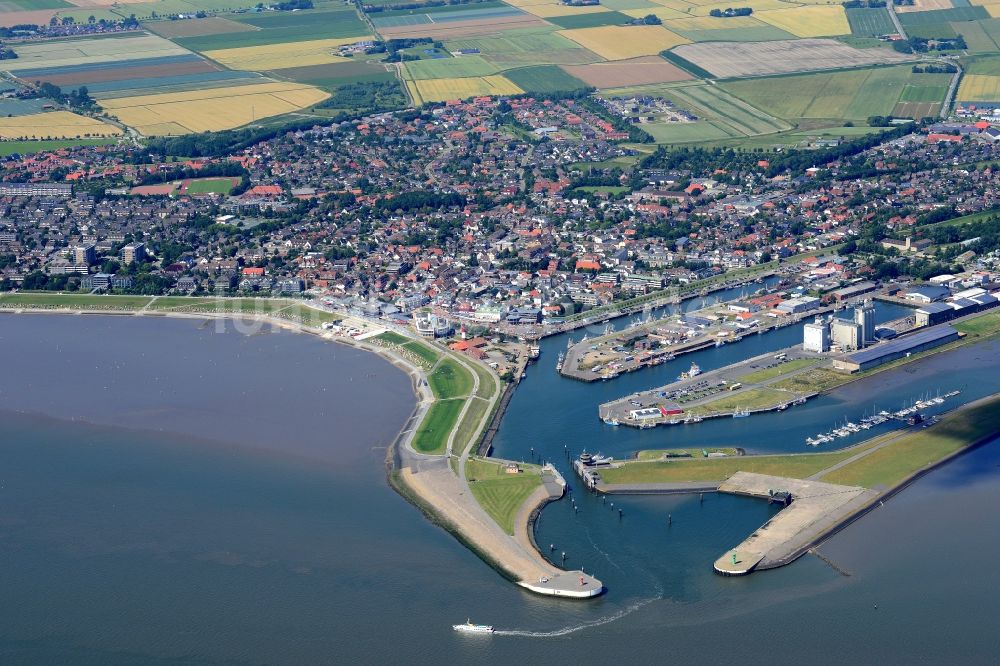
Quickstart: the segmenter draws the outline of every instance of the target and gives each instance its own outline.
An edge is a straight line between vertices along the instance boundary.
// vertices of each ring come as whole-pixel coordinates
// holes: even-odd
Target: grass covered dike
[[[534,491],[542,484],[540,467],[532,465],[520,464],[521,473],[511,474],[506,472],[505,465],[484,459],[470,458],[466,463],[466,476],[473,495],[481,506],[507,534],[513,535],[515,519],[523,504]]]
[[[961,452],[1000,434],[1000,393],[947,413],[937,424],[883,434],[854,446],[832,452],[737,456],[722,458],[703,458],[645,461],[657,454],[640,452],[639,461],[627,463],[620,467],[601,470],[601,476],[606,484],[705,482],[720,482],[741,471],[800,479],[815,475],[824,482],[850,486],[859,486],[883,491],[898,485]],[[825,470],[864,452],[862,457],[826,474]]]

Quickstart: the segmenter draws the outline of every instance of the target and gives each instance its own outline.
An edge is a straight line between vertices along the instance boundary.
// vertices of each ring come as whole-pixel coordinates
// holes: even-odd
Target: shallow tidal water
[[[384,482],[384,451],[414,406],[408,377],[373,355],[303,335],[271,330],[248,335],[195,320],[0,315],[0,662],[7,664],[317,663],[490,663],[518,659],[557,664],[611,658],[635,663],[749,661],[842,663],[848,658],[889,663],[996,662],[1000,575],[989,560],[1000,544],[995,511],[1000,495],[1000,446],[993,442],[929,475],[820,547],[824,560],[810,555],[787,567],[738,579],[719,578],[710,571],[714,558],[765,521],[774,509],[752,499],[716,495],[614,498],[623,518],[594,496],[578,494],[579,514],[564,500],[544,509],[536,541],[604,580],[609,594],[586,603],[532,596],[506,581],[394,493]],[[885,377],[878,387],[851,386],[786,413],[651,431],[608,428],[596,419],[596,404],[611,397],[664,383],[695,360],[706,369],[729,362],[739,345],[729,345],[605,383],[586,385],[556,377],[552,366],[565,338],[551,338],[513,400],[495,444],[498,456],[528,459],[532,449],[567,469],[563,446],[621,455],[652,446],[732,443],[753,450],[804,450],[804,438],[847,416],[855,420],[876,401],[889,408],[928,392],[962,389],[963,399],[998,391],[997,345],[984,345]],[[760,353],[793,343],[792,329],[745,340],[740,354]],[[496,625],[501,635],[470,638],[450,629],[467,618]]]

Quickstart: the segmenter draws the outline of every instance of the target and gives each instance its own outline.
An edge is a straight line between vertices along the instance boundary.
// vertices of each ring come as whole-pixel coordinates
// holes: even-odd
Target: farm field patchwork
[[[297,111],[317,103],[328,97],[328,93],[311,86],[291,82],[285,83],[273,82],[235,87],[215,88],[177,93],[146,95],[105,100],[100,102],[107,112],[146,135],[178,134],[228,129],[240,126],[261,118]]]
[[[460,57],[441,59],[412,61],[405,63],[405,67],[408,79],[419,80],[487,76],[498,73],[498,68],[479,56],[473,55],[465,55]]]
[[[232,15],[231,20],[251,27],[252,31],[232,32],[193,37],[178,38],[177,43],[185,47],[199,52],[294,42],[334,39],[360,38],[370,33],[370,29],[360,18],[354,8],[339,8],[335,10],[309,10],[294,12],[273,12],[261,14],[246,14]]]
[[[608,26],[564,31],[559,33],[608,60],[623,60],[648,55],[653,55],[681,44],[686,44],[688,40],[659,26]]]
[[[740,43],[736,42],[700,43],[683,45],[676,48],[672,52],[719,78],[733,78],[863,66],[867,65],[900,63],[912,59],[887,49],[857,49],[836,41],[827,39],[802,39],[785,41]]]
[[[465,51],[479,51],[480,56],[500,69],[522,65],[569,64],[584,64],[600,61],[600,57],[576,43],[554,32],[553,27],[545,29],[514,30],[506,31],[499,36],[461,38],[447,41],[444,46],[452,52]]]
[[[549,1],[536,4],[522,4],[514,2],[509,3],[518,7],[524,11],[539,17],[549,19],[549,18],[573,16],[583,16],[591,14],[598,14],[613,10],[604,3],[602,5],[574,6],[565,5],[560,2],[553,2]]]
[[[190,37],[199,37],[237,32],[252,32],[257,30],[255,26],[221,17],[206,17],[206,18],[175,21],[155,21],[144,23],[143,27],[165,38],[170,39]]]
[[[522,13],[516,15],[488,17],[479,19],[433,23],[422,25],[409,25],[379,28],[379,32],[387,39],[403,38],[429,37],[436,40],[446,40],[476,36],[495,36],[509,30],[536,28],[551,28],[550,24],[532,14]]]
[[[53,111],[44,113],[10,117],[0,117],[0,138],[5,140],[14,139],[55,139],[85,137],[108,137],[122,135],[122,130],[115,126],[67,111]]]
[[[810,6],[788,9],[782,9],[762,12],[753,14],[756,18],[799,37],[819,37],[852,34],[843,6]]]
[[[116,62],[104,62],[70,66],[37,68],[18,71],[16,75],[28,81],[43,80],[62,87],[74,88],[81,85],[92,86],[96,84],[134,79],[154,80],[160,77],[190,75],[220,71],[219,67],[194,54],[186,54],[159,58],[146,58]]]
[[[993,33],[987,31],[986,25],[997,20],[995,19],[985,19],[980,21],[963,22],[950,24],[952,28],[956,33],[961,34],[967,43],[968,51],[973,54],[979,54],[1000,51],[1000,48],[994,38],[995,28]]]
[[[868,69],[808,74],[742,81],[732,81],[721,84],[723,88],[753,105],[786,120],[819,119],[838,121],[846,120],[863,121],[873,115],[891,115],[900,101],[942,102],[950,79],[947,75],[913,74],[909,66],[889,67],[891,68]]]
[[[478,96],[495,95],[511,95],[520,94],[524,91],[503,75],[492,76],[412,81],[407,81],[406,84],[417,104],[428,102],[455,100]]]
[[[692,78],[688,73],[656,56],[647,56],[639,58],[614,62],[562,67],[571,75],[594,87],[601,89],[674,82],[688,80]]]
[[[284,68],[347,62],[352,60],[335,54],[339,46],[369,39],[371,35],[355,37],[301,41],[217,50],[205,51],[205,56],[229,68],[250,71],[279,70]]]

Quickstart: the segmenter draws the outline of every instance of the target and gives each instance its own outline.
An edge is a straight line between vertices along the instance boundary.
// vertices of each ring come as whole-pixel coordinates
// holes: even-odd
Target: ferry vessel
[[[473,624],[468,619],[466,623],[453,625],[453,629],[456,631],[479,634],[494,634],[494,628],[490,625],[483,625]]]

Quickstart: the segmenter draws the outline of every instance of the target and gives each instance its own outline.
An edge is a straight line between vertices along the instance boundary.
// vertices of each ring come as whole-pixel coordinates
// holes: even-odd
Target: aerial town
[[[965,225],[939,223],[995,209],[1000,195],[993,186],[1000,152],[991,133],[962,122],[939,125],[855,151],[822,147],[785,166],[780,155],[694,149],[641,156],[615,143],[620,137],[608,122],[573,101],[476,99],[403,114],[385,114],[280,136],[222,158],[176,160],[126,147],[94,146],[6,158],[0,166],[0,278],[4,288],[159,294],[302,295],[407,325],[421,308],[471,330],[539,335],[575,315],[729,272],[782,273],[787,287],[765,305],[782,310],[781,299],[809,295],[826,304],[857,282],[926,278],[965,272],[990,278],[997,269],[997,219],[984,215]]]

